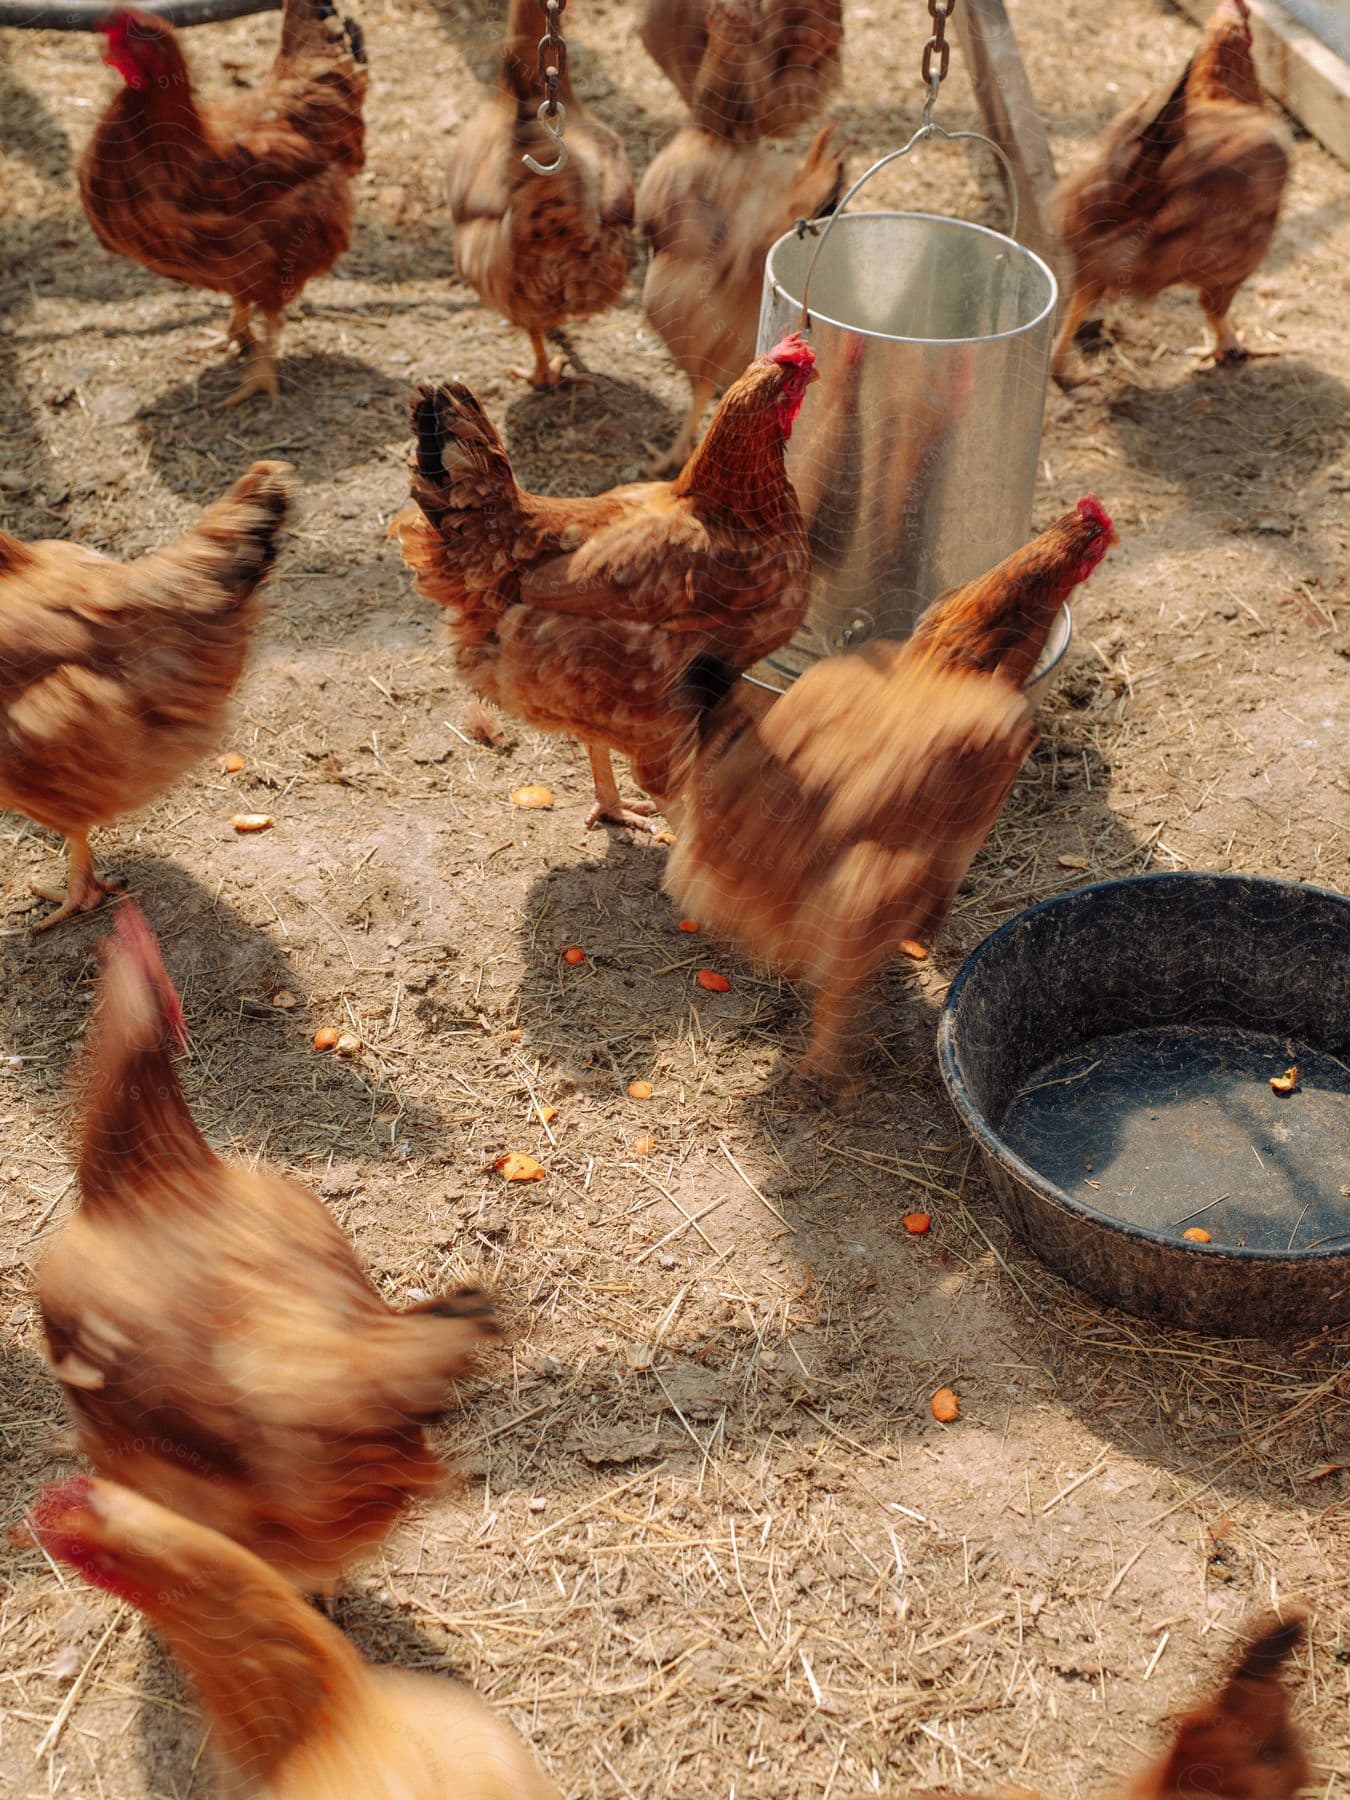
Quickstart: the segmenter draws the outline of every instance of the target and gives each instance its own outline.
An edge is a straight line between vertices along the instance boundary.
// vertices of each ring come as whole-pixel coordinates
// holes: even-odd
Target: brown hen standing
[[[1088,167],[1060,184],[1052,203],[1055,224],[1074,261],[1074,283],[1051,365],[1058,380],[1070,386],[1073,339],[1091,307],[1110,294],[1149,299],[1178,284],[1196,290],[1212,336],[1211,356],[1219,363],[1240,362],[1248,355],[1227,317],[1236,293],[1265,257],[1275,230],[1293,153],[1290,133],[1265,105],[1253,62],[1246,0],[1220,0],[1193,58],[1164,96],[1152,96],[1121,113],[1106,130]]]
[[[800,218],[814,218],[836,206],[844,187],[844,158],[831,152],[832,126],[823,128],[801,161],[762,148],[752,73],[752,22],[748,0],[714,0],[708,12],[707,40],[691,103],[691,119],[651,163],[637,193],[638,226],[651,252],[642,297],[647,317],[692,385],[691,407],[678,435],[652,473],[665,473],[681,468],[694,444],[708,400],[744,369],[754,353],[766,257],[773,243]]]
[[[735,671],[746,669],[790,638],[805,614],[811,563],[801,513],[784,467],[784,448],[814,370],[814,352],[795,332],[749,368],[726,392],[703,441],[675,480],[630,484],[584,499],[543,497],[520,489],[501,441],[471,390],[459,382],[415,389],[410,412],[417,441],[410,506],[390,526],[422,592],[448,609],[458,671],[476,693],[539,729],[578,735],[588,746],[597,799],[587,821],[652,827],[647,815],[621,804],[610,756],[614,748],[632,758],[638,784],[659,800],[669,791],[669,758],[688,726],[688,703],[679,693],[682,674],[697,658],[710,655]]]
[[[363,107],[367,81],[361,32],[353,20],[339,18],[330,0],[286,0],[280,47],[267,79],[251,94],[206,108],[199,104],[178,40],[167,22],[130,9],[115,10],[100,27],[107,39],[106,59],[127,84],[105,113],[78,166],[81,195],[89,222],[104,246],[174,280],[230,295],[233,304],[228,337],[241,354],[252,345],[254,356],[242,384],[225,404],[234,405],[256,393],[278,395],[277,346],[285,310],[312,277],[327,272],[349,246],[353,214],[350,181],[364,163]],[[263,342],[253,346],[249,319],[255,307],[262,313]]]
[[[176,543],[125,565],[76,544],[57,541],[25,543],[0,533],[0,804],[22,812],[66,837],[70,870],[64,895],[36,890],[61,904],[36,930],[95,908],[117,885],[95,874],[89,846],[90,830],[151,801],[215,744],[259,616],[258,594],[273,565],[294,482],[288,464],[259,462]]]
[[[26,1530],[49,1555],[70,1565],[93,1585],[140,1609],[187,1672],[210,1723],[228,1794],[253,1800],[545,1800],[559,1796],[516,1733],[473,1691],[442,1676],[365,1664],[341,1632],[254,1555],[220,1535],[114,1483],[84,1478],[46,1489],[30,1510]]]
[[[445,1410],[447,1389],[497,1327],[483,1294],[468,1288],[399,1313],[388,1306],[361,1270],[346,1237],[311,1191],[267,1168],[224,1163],[207,1144],[191,1117],[172,1058],[186,1038],[183,1016],[152,933],[135,907],[123,905],[108,947],[79,1162],[81,1205],[59,1232],[39,1272],[38,1292],[53,1371],[63,1386],[83,1452],[101,1472],[236,1540],[307,1588],[327,1588],[350,1560],[382,1538],[413,1499],[439,1486],[445,1473],[422,1429]]]
[[[842,0],[748,0],[754,45],[746,70],[760,131],[766,136],[780,136],[816,117],[840,81],[843,37]],[[688,104],[693,105],[709,35],[708,0],[648,0],[640,32],[645,47]]]
[[[690,704],[703,709],[677,790],[679,834],[668,863],[665,884],[682,911],[815,991],[811,1045],[798,1073],[830,1084],[843,1080],[865,1027],[859,1001],[903,940],[930,941],[942,925],[968,868],[995,822],[1037,733],[1021,683],[1035,664],[1065,596],[1099,564],[1115,534],[1098,502],[1087,500],[987,575],[933,602],[908,643],[881,640],[815,664],[763,716],[739,699],[732,672],[705,658],[685,676]]]
[[[562,370],[549,361],[544,334],[607,310],[622,294],[633,253],[634,183],[626,154],[616,134],[593,118],[575,94],[564,57],[557,95],[565,110],[566,163],[558,172],[542,176],[528,169],[522,159],[527,152],[546,166],[554,163],[556,148],[536,116],[544,96],[538,69],[538,43],[546,22],[540,0],[511,0],[497,96],[468,122],[454,149],[448,183],[457,269],[484,304],[529,334],[536,362],[527,378],[537,388],[556,386]],[[570,32],[576,8],[566,14]]]

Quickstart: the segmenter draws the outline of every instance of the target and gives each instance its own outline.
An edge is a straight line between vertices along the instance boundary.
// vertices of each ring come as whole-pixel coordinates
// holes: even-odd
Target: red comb
[[[1102,504],[1094,495],[1088,495],[1078,501],[1076,509],[1082,518],[1098,525],[1105,533],[1114,538],[1115,532],[1112,520]]]
[[[799,367],[809,370],[814,368],[816,360],[814,349],[800,331],[791,331],[768,353],[766,360],[780,364]]]

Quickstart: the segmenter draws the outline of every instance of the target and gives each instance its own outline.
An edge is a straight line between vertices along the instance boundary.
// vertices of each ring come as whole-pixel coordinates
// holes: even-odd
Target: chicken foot
[[[1219,308],[1206,303],[1203,308],[1213,343],[1199,352],[1201,356],[1212,361],[1218,366],[1234,366],[1259,357],[1269,357],[1279,355],[1274,351],[1252,351],[1242,343],[1230,322],[1228,303]]]
[[[255,394],[263,393],[275,401],[280,392],[277,364],[277,347],[282,321],[282,314],[264,312],[261,341],[253,343],[248,369],[242,382],[235,392],[220,403],[222,409],[238,405]]]
[[[552,361],[549,356],[543,333],[538,331],[530,331],[530,338],[535,357],[535,366],[532,372],[518,367],[511,367],[507,372],[515,377],[526,381],[537,390],[549,390],[561,385],[567,358],[565,353]]]
[[[658,827],[653,821],[656,809],[652,802],[645,800],[637,801],[628,807],[624,806],[618,788],[610,752],[605,746],[587,742],[586,746],[594,782],[596,800],[586,819],[586,829],[594,829],[604,822],[655,833]]]
[[[67,836],[68,877],[65,889],[60,890],[31,882],[31,891],[41,898],[57,903],[57,910],[32,926],[33,933],[45,931],[71,917],[88,913],[96,909],[106,897],[125,892],[126,880],[116,877],[101,877],[95,873],[87,832],[75,832]]]

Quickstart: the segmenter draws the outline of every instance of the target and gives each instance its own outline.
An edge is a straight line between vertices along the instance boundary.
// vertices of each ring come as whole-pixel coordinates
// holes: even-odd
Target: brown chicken
[[[457,382],[415,390],[411,410],[417,442],[410,507],[391,526],[422,592],[449,609],[458,670],[474,692],[540,729],[575,734],[587,743],[597,800],[588,820],[650,827],[649,817],[621,804],[611,761],[613,748],[631,757],[637,782],[659,801],[669,791],[669,756],[688,726],[688,705],[677,694],[682,671],[709,654],[735,671],[747,668],[791,637],[805,613],[811,563],[800,512],[784,467],[784,447],[814,371],[814,352],[795,332],[749,368],[727,391],[699,448],[675,480],[621,486],[592,499],[547,498],[520,490],[497,434],[470,390]]]
[[[36,890],[61,904],[36,929],[93,909],[118,885],[95,874],[89,847],[90,829],[146,804],[169,786],[216,741],[231,692],[239,679],[260,609],[257,596],[273,564],[293,482],[287,464],[259,462],[175,544],[125,565],[67,541],[25,543],[0,533],[0,802],[65,835],[70,869],[64,895]]]
[[[347,1562],[382,1537],[413,1498],[438,1486],[444,1474],[422,1428],[443,1414],[448,1386],[495,1330],[491,1306],[479,1291],[467,1288],[400,1313],[390,1309],[361,1270],[345,1236],[313,1193],[267,1168],[224,1163],[206,1143],[190,1115],[172,1057],[186,1037],[182,1011],[149,928],[134,907],[122,905],[108,951],[79,1161],[81,1205],[59,1233],[39,1272],[38,1290],[51,1362],[74,1415],[80,1447],[98,1470],[241,1542],[306,1588],[329,1586]]]
[[[1175,285],[1196,289],[1212,335],[1211,355],[1219,363],[1239,362],[1247,356],[1227,316],[1237,291],[1263,260],[1273,237],[1292,157],[1291,135],[1265,105],[1252,59],[1247,0],[1220,0],[1195,54],[1175,84],[1120,114],[1108,127],[1086,169],[1060,184],[1053,201],[1055,224],[1074,261],[1074,283],[1054,354],[1055,377],[1070,385],[1072,344],[1087,313],[1103,296],[1126,295],[1148,299]]]
[[[753,53],[748,70],[759,129],[766,136],[780,136],[815,118],[840,81],[843,37],[842,0],[749,0],[753,24]],[[688,104],[692,106],[709,32],[706,0],[648,0],[640,33],[645,47]]]
[[[511,0],[497,96],[469,122],[455,146],[448,185],[458,271],[486,305],[529,334],[536,364],[526,377],[537,388],[556,386],[562,366],[549,361],[544,334],[607,310],[622,294],[633,253],[634,183],[626,154],[617,135],[590,115],[575,93],[564,58],[557,95],[565,110],[566,163],[557,173],[541,176],[524,166],[524,154],[549,167],[557,150],[536,116],[543,99],[537,46],[545,24],[540,0]],[[567,13],[569,31],[575,8]]]
[[[1109,1800],[1291,1800],[1312,1781],[1313,1772],[1292,1719],[1289,1698],[1281,1678],[1283,1668],[1307,1630],[1301,1614],[1287,1620],[1263,1619],[1215,1696],[1180,1718],[1167,1751],[1127,1783],[1109,1791]],[[936,1800],[929,1796],[911,1795],[908,1800]],[[943,1800],[966,1800],[944,1795]]]
[[[169,25],[146,13],[118,9],[100,28],[107,37],[106,59],[127,84],[106,111],[79,165],[80,190],[88,219],[103,245],[172,280],[230,295],[233,305],[227,337],[240,354],[253,349],[251,364],[230,405],[259,392],[278,395],[277,345],[285,310],[311,278],[328,271],[349,246],[353,213],[350,182],[364,162],[362,109],[367,81],[361,32],[354,21],[339,19],[330,0],[286,0],[280,48],[266,81],[247,95],[206,108],[199,103],[177,38]],[[262,315],[262,341],[254,346],[249,321],[254,308]]]
[[[844,189],[844,162],[830,147],[832,127],[823,128],[801,161],[762,148],[750,79],[751,15],[747,0],[715,0],[709,11],[707,45],[695,86],[689,122],[650,164],[637,193],[638,226],[651,253],[642,298],[648,319],[692,384],[691,407],[677,438],[653,472],[668,473],[681,467],[696,441],[703,414],[712,396],[740,373],[754,354],[766,253],[797,218],[813,218],[835,207]]]
[[[1020,685],[1035,664],[1064,597],[1100,563],[1115,534],[1101,505],[1089,498],[989,574],[935,601],[908,643],[881,641],[811,666],[760,719],[736,696],[733,672],[704,657],[685,677],[692,705],[704,707],[678,790],[679,836],[667,866],[666,886],[682,909],[763,961],[807,982],[815,992],[811,1046],[799,1073],[830,1085],[843,1079],[866,1027],[859,1001],[902,940],[930,941],[944,921],[968,867],[994,823],[1037,733]]]
[[[78,1478],[47,1489],[32,1505],[25,1534],[96,1587],[141,1610],[187,1672],[208,1719],[229,1792],[262,1800],[492,1800],[558,1800],[557,1792],[515,1732],[473,1691],[442,1676],[366,1664],[339,1630],[256,1556],[220,1535],[112,1482]]]

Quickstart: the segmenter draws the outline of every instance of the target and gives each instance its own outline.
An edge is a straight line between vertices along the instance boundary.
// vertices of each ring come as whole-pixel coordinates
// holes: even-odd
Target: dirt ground
[[[82,220],[72,166],[113,83],[90,36],[0,32],[0,525],[134,555],[168,538],[257,455],[292,459],[305,490],[227,743],[249,766],[234,778],[207,766],[95,846],[131,882],[164,942],[195,1039],[184,1083],[212,1140],[316,1184],[392,1299],[476,1277],[499,1291],[513,1332],[443,1435],[468,1482],[417,1516],[348,1584],[337,1615],[368,1657],[461,1674],[513,1718],[568,1796],[821,1796],[1020,1784],[1077,1797],[1132,1767],[1263,1606],[1301,1600],[1313,1614],[1300,1688],[1319,1794],[1350,1794],[1350,1392],[1343,1334],[1278,1347],[1164,1331],[1083,1300],[1012,1243],[944,1101],[931,1051],[936,1008],[964,953],[1013,909],[1089,879],[1157,868],[1243,869],[1346,888],[1350,366],[1350,173],[1303,137],[1274,254],[1237,303],[1238,324],[1270,358],[1218,374],[1188,355],[1202,328],[1188,295],[1110,311],[1087,385],[1049,400],[1038,521],[1095,488],[1115,514],[1122,543],[1080,598],[1068,671],[1044,709],[1044,735],[929,964],[897,970],[878,1071],[853,1111],[824,1110],[773,1079],[804,1039],[800,997],[715,946],[677,933],[654,841],[583,831],[590,781],[576,749],[517,728],[509,750],[466,743],[440,622],[408,586],[384,526],[407,492],[404,401],[411,378],[462,374],[502,423],[523,479],[553,491],[592,492],[637,471],[645,443],[674,430],[686,395],[629,288],[623,307],[571,334],[590,381],[535,397],[505,374],[525,345],[456,281],[441,186],[457,133],[491,69],[494,7],[363,0],[373,79],[357,243],[335,274],[312,284],[285,333],[282,402],[211,412],[237,378],[212,352],[224,305],[105,255]],[[68,1065],[87,1018],[101,918],[31,941],[28,880],[58,871],[57,843],[11,815],[0,833],[0,1242],[5,1520],[61,1468],[59,1393],[43,1366],[31,1271],[73,1200]],[[24,1553],[5,1551],[0,1786],[14,1796],[185,1796],[209,1789],[200,1717],[139,1619]],[[1109,113],[1183,59],[1195,32],[1164,0],[1018,0],[1014,19],[1062,168]],[[643,166],[680,116],[619,0],[574,0],[566,15],[579,87]],[[843,121],[855,168],[914,128],[925,12],[850,3]],[[892,169],[874,199],[999,222],[1002,202],[980,157],[949,146]],[[192,31],[188,52],[213,83],[255,80],[273,53],[275,17]],[[318,1060],[309,1037],[326,1022],[361,1033],[359,1061]],[[548,1179],[509,1188],[490,1166],[507,1149],[536,1154]],[[507,798],[526,780],[554,787],[556,810],[524,815]],[[957,56],[942,116],[977,122]],[[960,1421],[938,1426],[927,1403],[942,1383],[960,1391]],[[237,838],[231,814],[272,812],[269,835]],[[705,962],[732,977],[724,997],[694,985]],[[934,1216],[927,1238],[900,1229],[916,1206]]]

